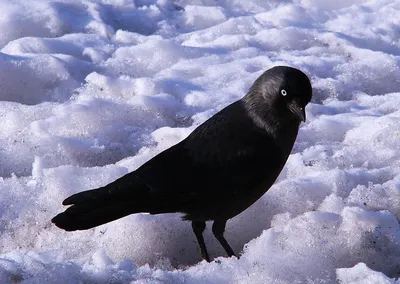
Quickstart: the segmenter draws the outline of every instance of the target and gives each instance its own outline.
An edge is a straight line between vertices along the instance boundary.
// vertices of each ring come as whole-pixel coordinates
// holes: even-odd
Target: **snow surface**
[[[0,283],[377,283],[400,283],[400,195],[400,1],[328,0],[176,0],[91,0],[0,0],[0,128]],[[152,216],[144,214],[133,215],[87,231],[67,233],[52,226],[50,219],[62,210],[61,201],[71,194],[104,185],[134,169],[161,151],[183,139],[199,124],[230,103],[242,97],[256,78],[273,65],[290,65],[305,71],[312,79],[314,98],[307,108],[307,122],[302,125],[293,152],[275,185],[253,206],[228,222],[226,237],[241,257],[228,259],[208,228],[204,236],[212,257],[224,256],[211,263],[202,262],[189,222],[181,222],[178,214]]]

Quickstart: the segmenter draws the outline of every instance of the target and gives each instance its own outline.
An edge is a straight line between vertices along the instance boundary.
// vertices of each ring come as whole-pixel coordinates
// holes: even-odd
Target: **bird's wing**
[[[151,192],[155,196],[176,201],[195,200],[204,197],[211,197],[225,196],[234,194],[238,191],[257,186],[271,175],[273,182],[280,171],[284,163],[279,147],[275,144],[274,139],[267,134],[267,132],[255,125],[242,105],[240,100],[221,111],[196,129],[191,135],[181,142],[156,156],[141,167],[135,171],[135,175],[151,188]]]

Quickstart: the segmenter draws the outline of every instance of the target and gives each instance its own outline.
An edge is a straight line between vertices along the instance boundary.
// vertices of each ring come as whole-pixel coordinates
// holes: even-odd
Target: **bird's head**
[[[291,67],[283,66],[276,66],[263,73],[254,83],[247,94],[243,99],[247,107],[264,123],[271,125],[276,125],[288,122],[295,121],[299,123],[306,120],[305,106],[310,102],[312,95],[312,89],[310,81],[306,74],[299,70]]]

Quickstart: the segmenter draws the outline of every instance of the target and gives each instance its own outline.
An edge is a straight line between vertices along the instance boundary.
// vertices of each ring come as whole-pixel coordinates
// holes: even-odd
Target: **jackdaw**
[[[312,98],[312,88],[309,78],[300,70],[284,66],[277,66],[266,71],[255,81],[246,95],[241,99],[223,109],[199,126],[184,140],[157,155],[136,170],[103,187],[74,194],[63,201],[63,205],[73,205],[52,219],[55,225],[67,231],[84,230],[112,221],[131,214],[143,212],[155,214],[180,212],[184,214],[182,218],[190,221],[204,259],[210,261],[203,237],[206,221],[213,220],[212,232],[230,257],[236,255],[224,237],[224,233],[227,220],[242,212],[256,201],[272,186],[282,169],[293,147],[301,121],[306,121],[305,108]]]

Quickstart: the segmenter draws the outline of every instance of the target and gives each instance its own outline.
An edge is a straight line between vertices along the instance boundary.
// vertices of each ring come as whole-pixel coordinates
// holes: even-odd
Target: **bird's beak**
[[[300,119],[301,121],[305,122],[306,120],[306,116],[305,109],[299,106],[297,103],[293,102],[289,104],[288,103],[288,107],[291,112],[296,115],[296,117]]]

